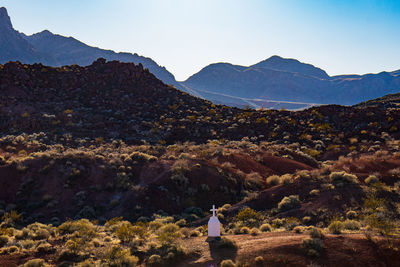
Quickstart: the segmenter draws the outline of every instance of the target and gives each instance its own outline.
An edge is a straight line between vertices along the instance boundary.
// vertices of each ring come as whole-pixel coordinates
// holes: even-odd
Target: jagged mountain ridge
[[[0,8],[0,62],[14,61],[22,59],[27,63],[42,62],[45,64],[48,63],[46,55],[41,53],[20,35],[20,33],[14,30],[12,26],[10,18],[5,8]]]
[[[125,53],[117,53],[111,50],[106,50],[89,46],[72,37],[65,37],[60,35],[54,34],[47,30],[28,36],[15,30],[12,25],[10,17],[8,15],[6,8],[2,7],[0,10],[0,63],[4,64],[9,61],[18,61],[29,64],[36,63],[40,63],[51,66],[62,66],[76,64],[83,66],[89,65],[98,58],[104,58],[108,60],[118,60],[122,62],[132,62],[137,64],[141,63],[144,67],[149,69],[157,77],[167,84],[172,84],[179,87],[173,75],[164,67],[160,66],[150,58],[144,57],[137,54]]]

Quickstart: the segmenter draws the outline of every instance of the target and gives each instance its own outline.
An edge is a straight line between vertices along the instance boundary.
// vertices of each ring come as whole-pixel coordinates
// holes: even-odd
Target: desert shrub
[[[39,240],[48,239],[53,231],[54,231],[52,228],[47,225],[36,222],[27,226],[26,228],[28,235],[27,237],[34,240]]]
[[[321,184],[321,187],[322,191],[327,191],[335,189],[335,186],[329,183],[323,183],[325,184]]]
[[[201,232],[197,230],[194,230],[190,232],[190,237],[197,237],[202,235],[202,233]]]
[[[257,228],[253,228],[250,230],[250,234],[253,236],[259,235],[260,234],[260,230]]]
[[[32,259],[28,261],[24,264],[23,263],[23,267],[44,267],[45,265],[45,261],[42,259]]]
[[[10,211],[12,212],[8,212],[4,213],[4,214],[1,219],[3,222],[2,224],[9,226],[14,226],[19,224],[23,222],[23,218],[21,214],[14,210]]]
[[[355,220],[349,220],[349,219],[343,222],[343,228],[347,230],[358,230],[362,227],[361,226],[360,222],[359,222]]]
[[[162,222],[159,220],[153,220],[155,221],[151,221],[149,224],[149,228],[154,231],[158,229],[164,225],[163,222]]]
[[[124,249],[119,246],[114,246],[107,250],[102,261],[108,265],[106,266],[115,267],[125,266],[128,267],[132,267],[136,266],[139,260],[139,258],[131,255],[128,249]]]
[[[286,211],[297,207],[300,206],[300,202],[299,197],[298,195],[291,195],[287,197],[284,197],[278,204],[278,210],[281,211]]]
[[[250,228],[246,226],[244,226],[240,228],[240,233],[243,234],[249,234],[250,232]]]
[[[0,238],[0,247],[2,247],[6,245],[9,241],[9,237],[5,235],[1,235]]]
[[[235,220],[242,223],[247,226],[254,226],[258,224],[261,218],[261,214],[258,212],[250,208],[247,208],[243,209],[236,215]]]
[[[342,183],[352,184],[356,184],[358,183],[358,179],[355,175],[344,172],[346,171],[342,171],[340,172],[333,172],[329,175],[330,181],[337,184]]]
[[[309,234],[311,238],[317,238],[321,239],[325,236],[324,235],[323,231],[319,228],[312,226],[308,229],[308,234]]]
[[[271,175],[273,176],[268,176],[270,177],[266,178],[266,184],[270,186],[274,186],[280,184],[280,176],[276,175]]]
[[[7,253],[10,254],[14,253],[19,251],[19,248],[16,246],[11,246],[7,248]]]
[[[291,174],[285,174],[280,177],[280,182],[281,184],[285,184],[286,185],[291,183],[293,179],[291,178],[293,178]]]
[[[308,225],[312,222],[312,218],[309,216],[304,216],[302,219],[302,223]]]
[[[173,181],[177,186],[182,187],[186,187],[189,183],[189,179],[182,173],[175,173],[177,174],[173,174],[170,178],[172,182]]]
[[[220,267],[234,267],[238,266],[231,260],[229,259],[225,260],[224,260],[220,263]]]
[[[295,227],[299,225],[301,223],[299,219],[295,217],[289,217],[285,219],[285,223],[284,225],[287,230],[291,230]]]
[[[77,232],[80,237],[84,237],[89,239],[95,236],[96,234],[96,230],[94,225],[89,220],[85,219],[79,219],[81,220],[73,221],[67,221],[62,224],[57,228],[60,234],[71,234],[75,232]]]
[[[115,233],[116,235],[123,243],[127,243],[131,241],[135,238],[135,235],[133,229],[134,229],[133,225],[129,222],[127,221],[123,221],[125,222],[120,223],[118,227],[115,229]]]
[[[279,218],[276,218],[272,220],[271,223],[274,228],[279,228],[284,225],[284,220]]]
[[[175,224],[179,226],[180,227],[182,227],[186,225],[186,220],[185,219],[181,219],[179,220],[175,223]]]
[[[272,229],[271,225],[267,223],[264,223],[266,224],[262,224],[260,227],[260,230],[263,232],[270,232]]]
[[[369,175],[364,181],[365,183],[369,185],[372,184],[379,183],[380,181],[378,177],[374,175]]]
[[[148,258],[148,259],[147,263],[151,266],[155,266],[163,264],[162,263],[162,259],[160,255],[154,254],[152,255]]]
[[[51,253],[55,251],[55,247],[54,249],[53,246],[47,242],[44,243],[40,244],[39,244],[36,249],[38,253],[43,254]]]
[[[299,234],[304,232],[306,228],[307,227],[301,226],[298,226],[294,227],[292,231],[295,233],[298,233]]]
[[[219,214],[220,213],[224,213],[225,212],[230,208],[231,208],[231,205],[229,204],[224,204],[223,206],[218,209]]]
[[[111,227],[116,225],[120,223],[123,219],[123,217],[115,217],[111,219],[106,222],[105,225],[107,227]]]
[[[317,238],[307,238],[309,239],[304,239],[302,243],[302,247],[306,250],[307,255],[311,257],[319,257],[320,254],[323,250],[323,243],[321,239]]]
[[[357,217],[357,212],[355,211],[349,211],[346,213],[346,217],[349,219],[355,219],[353,218]]]
[[[134,152],[130,154],[131,159],[135,161],[141,161],[139,162],[146,161],[151,161],[149,162],[156,161],[157,159],[157,157],[144,153],[140,152]]]
[[[262,180],[262,176],[257,172],[252,172],[246,175],[246,179],[253,180]]]
[[[344,227],[343,222],[337,220],[333,220],[335,221],[332,221],[328,227],[329,231],[334,234],[340,234],[342,231]]]
[[[170,223],[167,224],[158,229],[157,233],[157,237],[162,243],[166,244],[170,243],[174,243],[176,240],[177,239],[182,236],[180,232],[179,233],[179,228],[176,224]]]
[[[396,230],[396,225],[392,218],[390,211],[386,208],[386,199],[378,198],[375,193],[373,193],[367,197],[364,201],[364,209],[366,214],[364,218],[366,224],[375,229],[380,233],[385,236],[389,236],[393,234]]]
[[[76,265],[78,267],[96,267],[96,263],[92,260],[94,259],[86,259],[85,261],[81,262]]]
[[[311,196],[318,196],[320,194],[320,190],[316,189],[314,189],[310,191],[309,194]]]
[[[215,248],[218,249],[231,249],[236,250],[238,247],[235,241],[227,238],[225,237],[223,237],[219,240],[214,241],[211,245]]]
[[[259,266],[263,266],[264,262],[264,258],[261,256],[259,256],[254,259],[256,265]]]
[[[143,239],[147,237],[149,234],[146,227],[145,223],[137,222],[132,228],[131,230],[132,232],[135,236]]]
[[[180,229],[180,234],[181,232],[182,236],[186,238],[190,236],[191,232],[189,228],[185,227]]]

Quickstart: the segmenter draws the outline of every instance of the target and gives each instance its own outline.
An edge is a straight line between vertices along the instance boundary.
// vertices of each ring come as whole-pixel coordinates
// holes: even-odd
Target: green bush
[[[278,210],[281,211],[286,211],[297,207],[300,206],[300,202],[299,197],[298,195],[291,195],[287,197],[284,197],[278,204]]]
[[[134,152],[130,154],[131,159],[135,161],[150,161],[150,162],[158,160],[157,159],[157,157],[147,154],[140,152]]]
[[[163,264],[162,263],[162,259],[160,255],[154,254],[152,255],[148,258],[148,259],[147,263],[151,266],[155,266]]]
[[[285,185],[290,184],[293,180],[293,178],[291,174],[285,174],[281,176],[280,179],[280,183]]]
[[[123,249],[119,246],[113,246],[113,247],[106,251],[105,256],[103,260],[103,262],[107,264],[107,266],[114,267],[132,267],[136,266],[139,260],[139,258],[131,255],[129,250],[127,249]]]
[[[44,267],[45,265],[45,261],[42,259],[32,259],[28,261],[22,266],[25,267]]]
[[[229,260],[224,260],[220,263],[220,267],[235,267],[237,266],[232,260],[228,259]]]
[[[332,172],[329,177],[331,181],[332,182],[337,184],[340,183],[355,184],[359,183],[357,176],[344,172],[346,171],[343,171],[339,172]]]
[[[79,232],[79,235],[90,236],[94,236],[96,235],[95,226],[89,220],[85,219],[79,219],[81,220],[73,221],[67,221],[62,224],[58,227],[58,231],[62,234],[71,234],[75,232]]]
[[[362,227],[361,226],[360,222],[359,222],[355,220],[349,220],[349,219],[343,222],[343,228],[347,230],[358,230]]]
[[[243,209],[236,215],[235,220],[244,224],[245,225],[250,226],[254,226],[258,224],[261,218],[261,214],[258,212],[250,208],[246,208],[244,209]]]
[[[179,228],[176,224],[170,223],[167,224],[159,228],[157,232],[157,237],[162,243],[167,244],[172,243],[176,241],[176,239],[180,238],[182,235],[179,230]]]
[[[320,194],[320,190],[316,189],[314,189],[310,191],[309,194],[311,196],[318,196]]]
[[[250,234],[253,236],[259,235],[260,234],[260,230],[257,228],[253,228],[250,230]]]
[[[240,228],[240,233],[243,234],[249,234],[250,232],[250,228],[246,226],[244,226]]]
[[[259,256],[255,258],[255,264],[258,266],[263,266],[264,262],[264,258],[261,256]]]
[[[127,221],[123,221],[125,222],[120,223],[116,229],[115,228],[115,233],[118,238],[124,243],[127,243],[131,241],[135,238],[135,235],[133,231],[133,227],[131,223]]]
[[[340,234],[342,231],[344,227],[343,222],[335,220],[336,221],[332,221],[328,227],[329,231],[334,234]]]
[[[276,175],[271,175],[273,176],[268,176],[270,177],[266,178],[266,184],[270,186],[274,186],[280,184],[280,176]]]
[[[270,224],[266,223],[264,225],[263,223],[260,227],[260,230],[263,232],[270,232],[272,228]]]
[[[308,232],[312,239],[313,238],[319,238],[319,239],[323,238],[324,235],[322,230],[318,228],[314,227],[311,227]]]
[[[349,219],[355,219],[353,218],[357,217],[357,212],[355,211],[349,211],[346,213],[346,217]]]
[[[378,177],[374,175],[369,175],[364,181],[365,183],[369,185],[377,183],[381,182],[380,181]]]
[[[235,241],[227,238],[226,237],[222,237],[220,240],[214,241],[211,245],[216,249],[231,249],[235,250],[237,249],[237,245]]]

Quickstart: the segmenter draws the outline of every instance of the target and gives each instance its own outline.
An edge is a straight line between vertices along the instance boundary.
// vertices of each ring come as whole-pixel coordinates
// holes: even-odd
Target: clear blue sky
[[[0,0],[0,5],[7,8],[13,24],[16,29],[27,34],[35,33],[46,29],[65,36],[72,36],[90,45],[117,51],[133,52],[150,57],[173,73],[179,80],[183,80],[210,63],[221,62],[229,62],[242,65],[254,64],[273,55],[294,58],[317,66],[327,71],[331,75],[357,73],[361,74],[400,69],[400,0],[205,0],[6,0]]]

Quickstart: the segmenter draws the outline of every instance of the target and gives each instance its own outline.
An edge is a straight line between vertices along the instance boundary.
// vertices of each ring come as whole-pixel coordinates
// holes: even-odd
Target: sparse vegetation
[[[221,241],[210,242],[210,249],[234,255],[240,251],[240,244],[234,240],[261,239],[265,236],[294,235],[305,250],[303,257],[315,258],[324,257],[324,246],[333,235],[323,233],[343,234],[367,233],[376,246],[381,246],[382,234],[389,245],[380,251],[397,250],[400,196],[400,159],[398,133],[400,110],[392,105],[391,109],[364,107],[321,106],[297,112],[269,110],[244,110],[214,104],[182,93],[153,79],[150,73],[138,67],[116,63],[99,63],[101,68],[75,66],[52,68],[10,63],[17,72],[23,71],[32,80],[28,87],[46,108],[32,97],[10,99],[6,94],[2,96],[7,106],[16,103],[33,107],[28,110],[11,111],[1,118],[0,166],[4,172],[3,181],[7,188],[0,196],[0,260],[12,260],[20,256],[22,266],[70,265],[79,266],[175,266],[198,256],[191,254],[190,242],[207,238],[206,217],[212,204],[219,206],[218,217],[223,224]],[[247,264],[288,264],[287,255],[272,255],[267,257],[252,255]],[[14,87],[19,87],[18,75],[5,75]],[[94,76],[77,89],[73,80]],[[139,79],[138,83],[124,77],[124,71]],[[220,266],[242,265],[225,259]],[[355,248],[348,244],[348,252],[356,255]],[[301,242],[305,233],[311,236]],[[0,74],[4,75],[4,68],[0,66]]]

